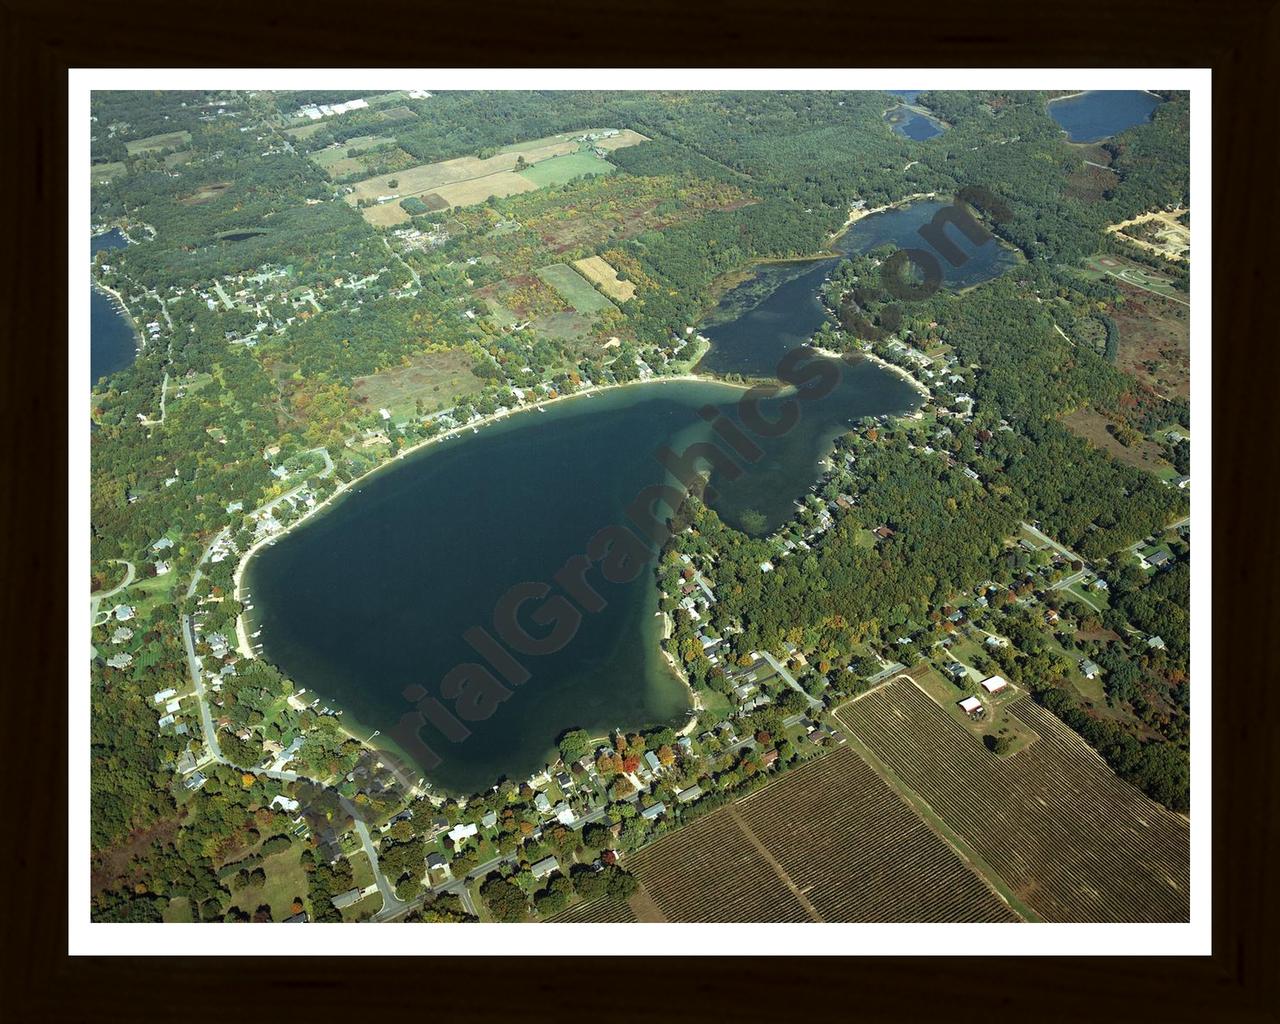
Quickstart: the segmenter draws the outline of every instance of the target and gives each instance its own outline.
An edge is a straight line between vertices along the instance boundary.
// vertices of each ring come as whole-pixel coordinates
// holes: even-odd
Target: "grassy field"
[[[1014,921],[1018,916],[855,754],[845,747],[799,767],[756,793],[700,819],[626,859],[627,866],[642,883],[630,906],[639,919],[686,922],[791,921],[863,922],[868,921]]]
[[[262,865],[266,873],[266,883],[260,888],[246,888],[235,892],[229,906],[235,906],[252,915],[259,905],[266,904],[271,906],[273,921],[282,921],[293,913],[291,905],[295,896],[305,899],[308,889],[308,880],[301,862],[302,844],[295,841],[289,848],[266,858]]]
[[[449,207],[464,207],[481,203],[492,197],[500,198],[533,190],[538,186],[518,173],[505,170],[483,176],[446,184],[438,187],[431,193],[422,195],[423,201],[429,201],[431,195],[437,196]]]
[[[459,397],[477,393],[482,389],[482,381],[472,373],[472,358],[460,349],[452,349],[447,351],[428,353],[412,358],[408,366],[400,366],[368,376],[357,378],[353,381],[353,393],[371,411],[388,408],[396,419],[405,419],[416,414],[416,400],[422,399],[425,414],[452,406]]]
[[[566,139],[547,143],[539,139],[537,145],[527,143],[487,158],[466,157],[420,165],[385,175],[380,175],[355,183],[346,200],[354,207],[359,200],[394,194],[400,197],[437,193],[451,206],[463,206],[484,201],[491,196],[504,196],[537,188],[535,183],[514,173],[518,158],[522,157],[527,164],[533,164],[575,151],[577,144]],[[380,207],[370,207],[362,211],[368,220],[370,212]]]
[[[91,183],[101,183],[111,180],[127,173],[127,168],[125,162],[111,162],[109,163],[95,164],[91,165]]]
[[[345,142],[324,148],[311,154],[310,159],[320,167],[333,179],[369,170],[367,161],[361,155],[376,147],[396,143],[393,136],[368,135],[354,137]],[[386,158],[389,154],[377,154],[375,159],[381,160]],[[348,155],[354,150],[358,154],[353,157]]]
[[[592,283],[596,285],[609,297],[619,302],[625,302],[635,294],[635,286],[633,282],[620,280],[617,271],[599,255],[574,261],[573,266]]]
[[[590,315],[612,307],[612,303],[579,274],[566,264],[554,264],[537,270],[537,275],[556,290],[559,295],[578,312]]]
[[[183,130],[159,134],[137,140],[126,142],[126,151],[131,156],[136,156],[149,152],[158,151],[168,148],[177,148],[188,145],[191,139],[190,132]]]
[[[622,129],[618,135],[603,139],[595,140],[591,145],[610,152],[646,141],[650,141],[648,137],[629,129]]]
[[[1117,462],[1158,474],[1168,470],[1168,475],[1176,475],[1163,455],[1161,446],[1145,438],[1130,446],[1125,446],[1107,429],[1112,421],[1094,409],[1082,408],[1064,417],[1062,421],[1068,428],[1094,446],[1106,450]]]
[[[1010,704],[1011,713],[1040,736],[1039,741],[1012,757],[1000,758],[986,750],[916,685],[900,679],[841,708],[836,716],[938,819],[981,857],[1015,896],[1045,920],[1084,922],[1179,922],[1189,918],[1189,823],[1121,781],[1081,738],[1027,697]]]
[[[524,168],[520,174],[538,187],[563,184],[578,177],[613,173],[616,169],[613,165],[589,152],[579,152],[548,159]]]

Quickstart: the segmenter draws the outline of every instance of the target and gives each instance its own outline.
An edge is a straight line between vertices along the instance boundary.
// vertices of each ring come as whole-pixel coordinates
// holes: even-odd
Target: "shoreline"
[[[613,384],[598,385],[524,405],[501,414],[494,413],[475,422],[461,425],[415,443],[349,481],[341,482],[321,501],[278,532],[254,542],[239,558],[233,576],[232,598],[243,604],[245,574],[252,558],[261,550],[310,520],[371,476],[395,464],[404,457],[467,432],[560,402],[637,385],[679,382],[712,383],[742,391],[749,390],[749,385],[739,384],[708,375],[687,372]],[[244,610],[236,618],[237,650],[241,657],[254,660],[259,657],[250,642]],[[677,735],[687,735],[696,727],[698,710],[696,696],[686,677],[676,671],[676,675],[689,691],[692,715]],[[384,751],[373,742],[382,733],[374,729],[376,735],[360,736],[339,719],[339,731],[377,753]],[[388,744],[398,761],[408,765],[414,764],[403,752]],[[434,794],[438,789],[427,779],[424,787]],[[420,790],[415,782],[411,788],[416,792]],[[338,702],[326,700],[330,707]],[[464,797],[474,794],[450,794]]]
[[[348,481],[339,481],[335,489],[313,507],[277,532],[256,541],[240,556],[233,577],[233,599],[241,603],[244,574],[251,559],[262,548],[270,545],[309,521],[328,506],[373,475],[389,468],[407,456],[470,430],[479,430],[483,427],[562,402],[632,386],[657,383],[690,382],[712,383],[744,391],[749,389],[750,385],[734,383],[710,375],[688,372],[606,385],[595,385],[570,393],[519,406],[504,413],[494,413],[416,442]],[[242,655],[256,658],[249,644],[242,612],[237,619],[237,636]]]
[[[870,351],[858,353],[868,360],[879,365],[902,378],[914,387],[925,399],[932,400],[933,396],[926,386],[907,370],[880,357]]]
[[[701,382],[747,391],[752,385],[726,380],[713,374],[693,372],[713,345],[699,330],[694,338],[705,345],[690,369],[680,373],[618,383],[591,386],[568,394],[561,394],[460,425],[414,443],[348,481],[338,481],[334,489],[314,506],[277,532],[256,541],[238,558],[233,577],[232,598],[243,605],[247,569],[254,556],[295,529],[306,524],[370,477],[396,464],[406,457],[470,431],[477,432],[483,427],[562,402],[637,385],[680,382]],[[851,354],[862,355],[903,378],[926,400],[933,399],[929,390],[906,370],[869,353],[840,353],[807,343],[803,346],[821,357],[842,360]],[[674,675],[681,681],[689,695],[689,719],[676,733],[680,736],[689,735],[696,729],[702,707],[696,692],[672,655],[660,643],[659,650]],[[832,236],[833,241],[841,237],[852,223],[877,213],[908,206],[919,200],[935,198],[938,193],[918,193],[874,209],[852,211],[844,227]],[[236,618],[237,650],[243,658],[258,658],[250,641],[244,610]],[[758,260],[751,266],[807,259],[813,261],[832,258],[832,251],[784,260]],[[340,723],[341,732],[377,752],[373,736],[361,737]],[[669,634],[672,622],[664,613],[664,640]],[[434,792],[434,786],[427,780],[426,787]],[[403,752],[394,750],[399,758]]]
[[[873,208],[864,208],[852,210],[841,228],[830,236],[832,241],[839,239],[853,225],[866,217],[896,209],[905,208],[919,201],[937,198],[938,192],[926,192],[913,194],[885,205]]]
[[[135,360],[145,348],[145,338],[135,317],[121,293],[96,279],[91,272],[91,288],[112,297],[119,306],[118,312],[128,322],[135,337]]]

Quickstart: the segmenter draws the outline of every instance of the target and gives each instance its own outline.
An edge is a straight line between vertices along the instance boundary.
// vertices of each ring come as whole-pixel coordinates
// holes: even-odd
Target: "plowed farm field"
[[[993,755],[912,682],[902,677],[845,705],[836,715],[873,758],[929,807],[930,811],[995,873],[999,882],[1043,920],[1065,922],[1183,922],[1189,920],[1189,825],[1186,819],[1164,808],[1116,776],[1084,740],[1026,696],[1010,704],[1009,712],[1040,736],[1037,742],[1006,758]]]
[[[642,883],[631,904],[641,919],[680,922],[858,922],[1015,921],[1018,916],[853,752],[846,747],[791,772],[769,786],[662,839],[627,859],[626,865]]]

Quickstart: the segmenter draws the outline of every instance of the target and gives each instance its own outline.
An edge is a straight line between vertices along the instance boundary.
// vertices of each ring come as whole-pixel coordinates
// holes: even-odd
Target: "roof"
[[[640,816],[649,820],[653,820],[665,813],[666,810],[664,802],[658,802],[642,811]]]
[[[363,895],[363,890],[359,888],[353,888],[345,892],[331,898],[331,902],[334,907],[338,909],[346,908],[359,901]]]
[[[558,871],[560,867],[557,860],[554,856],[550,856],[531,865],[531,870],[535,878],[541,878],[555,871]]]
[[[678,802],[683,803],[687,803],[696,800],[701,796],[703,791],[700,786],[696,784],[685,789],[677,791],[676,796]]]
[[[971,713],[983,706],[980,700],[977,696],[969,696],[958,702],[959,706],[967,713]]]
[[[478,831],[478,826],[474,823],[455,825],[447,834],[451,842],[457,843],[469,837],[475,836]]]
[[[1007,681],[998,675],[994,675],[981,681],[980,685],[988,692],[993,694],[1002,690],[1008,686]]]

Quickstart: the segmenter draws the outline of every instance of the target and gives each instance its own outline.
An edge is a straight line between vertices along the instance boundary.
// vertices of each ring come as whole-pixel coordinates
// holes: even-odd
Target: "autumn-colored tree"
[[[622,771],[626,773],[633,773],[638,770],[640,762],[639,757],[634,756],[628,756],[623,760]]]
[[[671,766],[675,760],[674,752],[670,746],[664,744],[658,749],[657,756],[661,764],[665,766]]]

